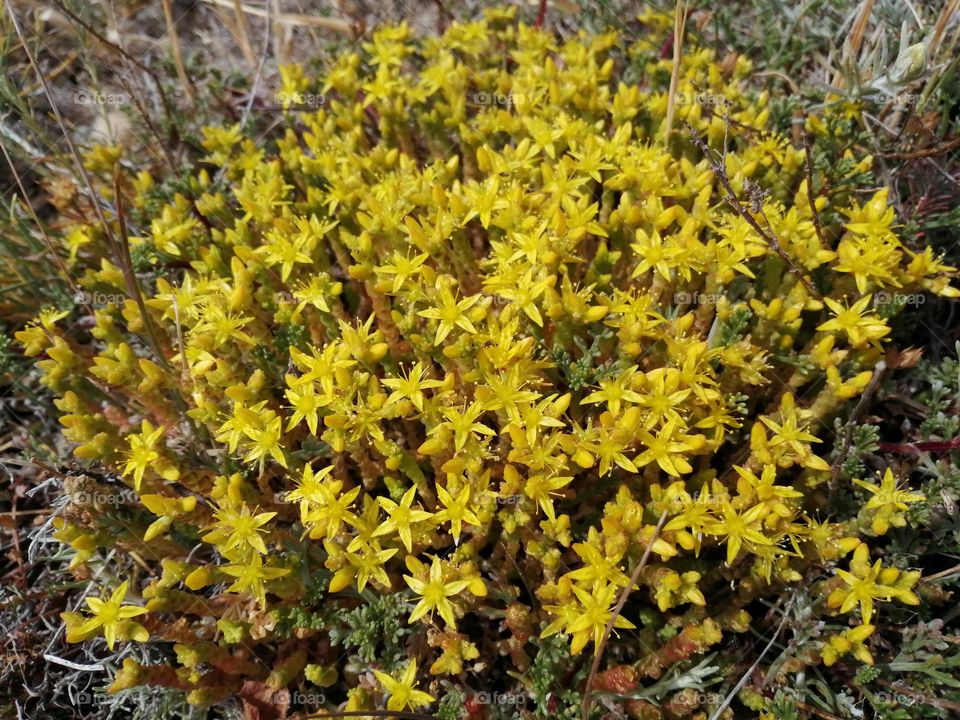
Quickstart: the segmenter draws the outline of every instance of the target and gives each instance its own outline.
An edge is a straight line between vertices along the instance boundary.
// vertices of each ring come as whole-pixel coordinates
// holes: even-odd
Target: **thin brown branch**
[[[404,711],[378,710],[364,710],[362,711],[322,711],[322,714],[318,713],[313,713],[305,717],[312,719],[331,718],[361,718],[370,717],[397,718],[409,720],[438,720],[437,716],[428,714]]]
[[[593,684],[599,669],[605,647],[617,619],[620,615],[630,595],[650,557],[653,546],[659,537],[667,520],[667,511],[664,509],[640,559],[633,571],[627,585],[623,589],[606,626],[600,642],[595,651],[590,671],[587,677],[582,704],[582,720],[588,720],[591,703]]]
[[[161,0],[165,22],[175,68],[185,95],[189,102],[194,103],[194,94],[191,83],[186,71],[183,61],[180,41],[176,26],[176,21],[173,14],[171,0]]]
[[[547,4],[547,0],[540,0],[537,16],[533,27],[542,28],[544,24],[546,18]]]
[[[30,64],[41,83],[45,95],[77,169],[78,173],[90,195],[94,210],[108,240],[114,243],[116,242],[112,229],[107,221],[102,209],[99,196],[93,185],[89,175],[72,140],[44,75],[27,43],[12,4],[7,3],[6,7],[17,36]]]
[[[878,157],[907,160],[933,157],[951,152],[956,149],[960,148],[960,137],[958,137],[939,145],[910,152],[894,152],[878,153]]]
[[[784,262],[790,271],[806,289],[810,295],[818,300],[822,299],[822,295],[805,276],[793,260],[784,249],[771,228],[769,232],[762,227],[748,210],[744,207],[737,197],[729,180],[724,166],[716,161],[711,150],[693,127],[687,124],[688,129],[692,136],[694,142],[702,151],[710,164],[711,168],[726,192],[726,201],[760,236],[768,245]]]
[[[664,142],[668,144],[672,130],[676,108],[676,98],[682,58],[683,41],[687,16],[687,4],[685,0],[676,0],[675,16],[673,40],[673,64],[669,89],[667,110],[665,122],[665,129]]]
[[[843,462],[851,444],[854,429],[859,418],[869,404],[887,370],[887,364],[883,359],[876,363],[870,382],[854,408],[846,425],[841,445],[831,467],[831,484],[835,484],[839,476]]]
[[[117,216],[120,235],[116,248],[120,257],[120,264],[128,293],[137,305],[147,336],[160,364],[166,369],[171,369],[161,347],[157,333],[146,307],[133,267],[129,244],[121,184],[120,165],[116,164],[114,172],[114,190]]]
[[[75,282],[72,276],[39,218],[30,200],[20,175],[4,143],[2,134],[0,134],[0,148],[13,176],[27,210],[37,228],[49,254],[73,292],[75,299],[81,299],[85,297]],[[84,299],[82,303],[90,315],[94,314],[91,306]]]
[[[816,193],[814,189],[813,176],[812,147],[812,139],[810,133],[805,133],[804,138],[805,164],[806,187],[808,203],[809,203],[813,222],[817,236],[822,246],[826,249],[827,245],[823,232],[822,224],[816,204]]]
[[[953,575],[960,574],[960,563],[947,569],[924,577],[918,582],[923,583],[927,583],[932,582],[949,577]]]

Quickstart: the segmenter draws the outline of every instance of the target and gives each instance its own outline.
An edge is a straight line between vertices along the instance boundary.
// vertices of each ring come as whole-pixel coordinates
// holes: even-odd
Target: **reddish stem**
[[[547,8],[547,0],[540,0],[538,12],[534,27],[538,28],[542,28],[545,20]]]

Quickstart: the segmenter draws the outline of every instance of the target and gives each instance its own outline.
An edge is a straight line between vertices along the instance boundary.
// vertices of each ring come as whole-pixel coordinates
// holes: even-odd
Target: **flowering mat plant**
[[[801,142],[772,127],[768,95],[751,82],[752,65],[743,56],[718,57],[688,37],[676,64],[669,44],[674,18],[647,12],[639,36],[581,33],[566,40],[519,21],[508,8],[418,39],[405,24],[383,27],[317,77],[303,65],[281,67],[283,131],[258,140],[242,122],[205,127],[202,159],[176,182],[130,165],[120,146],[95,146],[82,160],[96,199],[61,232],[78,302],[71,310],[46,309],[15,337],[41,370],[75,459],[55,470],[67,501],[49,523],[77,578],[94,581],[82,605],[61,613],[67,643],[85,643],[114,664],[108,693],[177,692],[194,708],[243,707],[244,717],[647,718],[790,717],[784,697],[797,676],[852,678],[901,640],[898,627],[916,608],[947,601],[907,560],[884,549],[927,498],[893,454],[879,467],[860,462],[857,420],[883,380],[917,363],[890,339],[893,320],[916,310],[898,297],[958,297],[953,270],[937,252],[901,238],[888,191],[869,180],[874,158],[853,151],[813,164],[813,148],[835,136],[843,107],[800,118]]]

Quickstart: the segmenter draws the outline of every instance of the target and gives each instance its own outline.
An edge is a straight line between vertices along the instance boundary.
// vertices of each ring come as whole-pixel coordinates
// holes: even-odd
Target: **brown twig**
[[[627,585],[622,591],[604,630],[601,640],[596,649],[586,682],[582,704],[582,720],[588,720],[591,703],[592,688],[602,659],[604,649],[616,621],[620,615],[643,569],[646,565],[652,552],[653,545],[659,537],[666,522],[668,513],[664,509],[640,559],[633,571]]]
[[[945,570],[926,576],[920,579],[919,583],[928,583],[948,577],[955,574],[960,574],[960,564],[958,564]]]
[[[166,27],[167,34],[169,39],[174,65],[185,95],[190,103],[194,103],[194,93],[182,59],[181,47],[171,4],[171,0],[161,0]]]
[[[27,43],[12,4],[7,3],[6,7],[16,34],[32,68],[40,81],[45,95],[77,169],[78,173],[90,195],[94,210],[106,236],[112,243],[116,242],[112,229],[108,223],[102,209],[99,196],[93,185],[89,175],[71,138],[44,75]]]
[[[540,0],[538,12],[534,25],[534,27],[538,28],[542,28],[545,21],[547,8],[547,0]]]
[[[66,265],[60,256],[52,240],[47,233],[30,200],[18,171],[0,135],[0,149],[10,169],[28,212],[31,218],[38,229],[48,252],[73,292],[75,298],[81,299],[85,297],[76,284]],[[94,315],[93,308],[84,300],[82,303],[90,315]]]
[[[808,202],[811,210],[812,218],[816,233],[821,244],[824,248],[828,247],[823,233],[822,224],[816,204],[816,193],[813,186],[812,140],[810,133],[805,133],[804,138],[805,164],[806,186]]]
[[[692,136],[694,142],[702,151],[710,164],[711,168],[726,192],[726,201],[761,237],[768,245],[784,262],[790,271],[803,285],[810,295],[818,299],[823,299],[821,295],[785,251],[771,228],[769,232],[764,229],[750,213],[743,207],[731,185],[724,166],[716,161],[711,150],[693,127],[687,124],[688,129]]]
[[[665,129],[664,142],[668,144],[672,130],[676,107],[676,96],[682,58],[683,40],[687,15],[687,5],[685,0],[676,0],[674,31],[672,47],[673,61],[669,90],[667,110],[665,122]]]
[[[909,152],[895,152],[877,153],[877,157],[890,158],[907,160],[933,157],[953,151],[960,147],[960,136],[940,145]]]
[[[120,165],[116,164],[114,171],[114,191],[120,238],[115,247],[120,259],[120,265],[128,293],[137,305],[145,331],[159,362],[166,370],[171,369],[159,342],[159,337],[147,310],[145,302],[134,272],[128,237],[121,184]]]
[[[887,370],[887,364],[883,359],[876,363],[870,382],[854,408],[846,425],[841,445],[831,467],[831,485],[836,483],[839,476],[843,461],[849,449],[854,429],[859,416],[864,412]]]
[[[168,139],[172,142],[180,142],[176,134],[173,110],[168,96],[162,82],[153,70],[122,47],[110,41],[94,27],[77,15],[61,0],[56,0],[57,9],[66,15],[86,32],[91,34],[96,40],[110,50],[118,54],[147,75],[155,86],[160,98],[170,129],[170,135]]]
[[[321,718],[360,718],[369,717],[398,718],[410,720],[438,720],[437,716],[428,714],[404,711],[376,710],[365,710],[361,711],[324,711],[323,714],[315,713],[305,716],[308,718],[314,718],[318,720]]]
[[[960,0],[949,0],[945,4],[935,24],[933,33],[928,46],[929,57],[933,58],[938,50],[950,20],[960,5]]]

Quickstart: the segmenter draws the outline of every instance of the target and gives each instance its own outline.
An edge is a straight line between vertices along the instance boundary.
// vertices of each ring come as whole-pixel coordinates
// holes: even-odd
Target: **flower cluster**
[[[546,637],[562,636],[573,654],[598,649],[608,622],[618,627],[623,656],[648,668],[650,676],[747,628],[757,601],[809,585],[836,633],[823,641],[822,662],[871,658],[866,642],[886,604],[917,604],[917,573],[883,565],[867,541],[905,523],[905,510],[922,495],[898,488],[897,477],[838,479],[829,459],[842,448],[832,423],[868,385],[888,343],[889,315],[873,304],[878,290],[957,295],[939,258],[900,243],[885,190],[860,198],[817,191],[804,171],[804,151],[768,128],[767,97],[750,90],[746,60],[718,63],[707,50],[686,49],[677,92],[714,101],[672,105],[668,88],[672,62],[660,56],[664,17],[644,17],[649,32],[626,47],[616,33],[561,41],[500,11],[421,41],[404,25],[379,30],[359,51],[342,54],[320,80],[295,67],[283,70],[283,131],[268,143],[253,142],[240,125],[207,128],[197,170],[174,185],[146,170],[116,183],[129,217],[78,223],[65,237],[84,289],[128,299],[96,308],[88,332],[70,327],[63,313],[47,312],[17,337],[42,368],[78,459],[134,489],[141,506],[123,517],[71,512],[57,519],[57,537],[74,549],[76,573],[129,552],[154,574],[66,616],[68,639],[174,643],[174,670],[127,661],[113,687],[158,684],[187,691],[194,703],[216,702],[253,681],[284,688],[324,679],[328,701],[350,711],[428,707],[452,688],[493,687],[497,663],[472,664],[479,654],[508,655],[522,672]],[[329,618],[392,594],[402,602],[411,656],[343,662]],[[682,652],[668,634],[633,642],[652,610],[685,639]],[[109,197],[116,157],[98,153],[87,159]],[[646,548],[652,552],[624,613],[613,610]],[[859,485],[871,496],[850,514],[835,514],[827,497],[863,498]],[[324,106],[298,111],[296,99],[306,91],[323,95]],[[863,157],[848,164],[859,174],[871,166]],[[129,595],[143,598],[143,608],[120,604]]]

